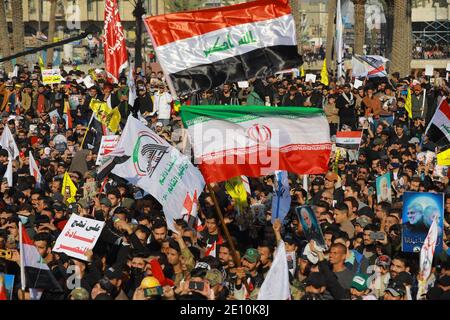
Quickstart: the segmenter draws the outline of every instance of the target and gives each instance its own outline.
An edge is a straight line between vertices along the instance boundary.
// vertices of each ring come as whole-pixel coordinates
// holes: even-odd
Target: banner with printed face
[[[389,172],[379,177],[377,177],[376,182],[377,201],[378,203],[386,201],[387,202],[392,203],[391,177]]]
[[[324,249],[327,247],[324,238],[320,225],[314,212],[311,206],[297,206],[296,209],[296,213],[301,224],[303,229],[303,233],[308,241],[313,240],[317,243],[316,244]]]
[[[422,246],[432,224],[434,217],[438,214],[438,238],[435,251],[438,255],[442,248],[444,205],[444,195],[440,193],[412,192],[405,192],[403,196],[402,233],[402,252],[420,252]]]

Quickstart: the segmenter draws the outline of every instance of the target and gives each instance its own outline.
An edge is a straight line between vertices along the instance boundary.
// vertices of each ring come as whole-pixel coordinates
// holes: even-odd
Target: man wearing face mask
[[[130,266],[131,264],[130,271],[130,278],[127,282],[125,287],[125,291],[128,297],[132,297],[135,290],[139,287],[142,280],[146,275],[145,270],[147,263],[146,261],[147,255],[139,252],[136,252],[131,255],[130,259],[131,259]]]

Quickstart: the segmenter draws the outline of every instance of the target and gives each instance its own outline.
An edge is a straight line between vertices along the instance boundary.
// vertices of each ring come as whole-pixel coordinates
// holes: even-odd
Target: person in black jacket
[[[347,125],[351,127],[352,129],[356,129],[357,123],[356,110],[355,108],[356,100],[351,92],[349,83],[344,86],[344,90],[342,94],[337,97],[336,106],[339,110],[340,126]]]
[[[133,114],[136,118],[139,111],[141,115],[147,114],[151,114],[152,113],[154,109],[153,102],[144,85],[138,87],[138,95],[134,103],[133,110]]]

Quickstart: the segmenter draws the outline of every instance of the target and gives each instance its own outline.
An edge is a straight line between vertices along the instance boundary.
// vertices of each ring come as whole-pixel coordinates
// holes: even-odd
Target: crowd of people
[[[423,151],[438,152],[435,144],[423,135],[441,97],[449,98],[448,82],[442,79],[433,83],[426,77],[401,77],[397,74],[381,79],[365,80],[363,86],[354,89],[352,79],[337,81],[331,78],[328,84],[305,82],[305,78],[289,75],[248,80],[248,86],[228,83],[219,88],[180,98],[181,104],[230,105],[304,106],[323,109],[330,126],[332,142],[338,130],[363,130],[363,137],[358,153],[341,152],[338,160],[333,148],[328,174],[308,176],[306,186],[304,177],[289,173],[291,209],[283,221],[271,219],[271,205],[274,188],[274,176],[249,178],[250,193],[244,210],[239,210],[221,182],[212,185],[232,241],[228,242],[215,209],[212,195],[206,189],[199,197],[198,220],[176,220],[176,230],[169,230],[161,206],[152,196],[113,174],[104,181],[98,181],[96,161],[99,145],[95,129],[89,125],[92,112],[89,106],[92,99],[107,101],[121,112],[122,129],[130,112],[184,154],[191,154],[191,145],[162,74],[136,68],[134,75],[137,97],[133,105],[129,105],[129,79],[123,75],[115,85],[106,82],[103,72],[92,74],[96,84],[88,89],[80,79],[87,75],[79,70],[62,71],[62,84],[43,85],[39,66],[22,65],[16,77],[0,79],[0,135],[6,127],[10,128],[21,155],[13,161],[13,187],[3,178],[0,191],[0,250],[11,250],[12,257],[0,257],[0,272],[16,275],[11,299],[33,299],[30,288],[22,290],[20,279],[19,222],[21,222],[61,288],[40,290],[40,299],[105,300],[233,300],[255,299],[271,266],[279,241],[284,240],[288,263],[291,298],[297,300],[381,300],[450,299],[450,261],[449,256],[450,190],[446,171],[438,172],[435,160],[426,162],[419,155]],[[419,253],[401,252],[403,194],[407,191],[445,193],[443,250],[435,254],[430,277],[423,279],[419,271]],[[86,252],[86,260],[51,251],[71,214],[106,222],[94,249]],[[326,246],[320,246],[306,237],[295,208],[304,205],[311,205],[319,223]],[[374,179],[388,172],[392,172],[393,200],[377,203]],[[61,190],[64,172],[68,173],[78,189],[75,203],[67,203],[67,195]],[[43,181],[39,186],[29,170],[29,153],[37,160]],[[8,151],[3,148],[0,152],[0,177],[4,176],[8,165]],[[404,109],[408,87],[412,93],[412,120]],[[83,187],[93,182],[97,185],[95,194],[85,195]],[[426,280],[426,290],[418,297],[418,282]],[[70,109],[72,128],[66,127],[67,103]],[[263,214],[255,214],[255,205],[264,206]],[[210,253],[214,244],[216,254]]]

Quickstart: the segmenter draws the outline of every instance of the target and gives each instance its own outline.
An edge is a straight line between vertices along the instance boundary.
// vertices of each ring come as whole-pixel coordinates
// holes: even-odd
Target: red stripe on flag
[[[336,138],[361,138],[362,134],[362,132],[360,131],[341,131],[336,133]]]
[[[380,72],[384,72],[385,70],[384,66],[380,66],[380,67],[374,69],[368,72],[368,75],[372,75]]]
[[[30,245],[34,246],[34,244],[30,237],[29,237],[27,232],[25,228],[25,227],[22,226],[22,240],[24,245]]]
[[[278,159],[278,164],[276,160],[272,160],[272,164],[277,164],[272,168],[269,163],[250,163],[247,161],[243,162],[241,157],[233,156],[225,156],[208,161],[204,161],[198,165],[207,183],[225,181],[236,176],[245,175],[251,177],[257,177],[269,174],[263,170],[284,170],[299,174],[322,174],[327,172],[331,148],[320,150],[296,150],[285,152],[273,151],[267,156],[273,159]],[[244,155],[250,159],[259,159],[258,151]],[[263,161],[268,159],[261,159]]]
[[[147,17],[143,20],[147,28],[152,35],[154,40],[153,46],[161,46],[172,42],[189,38],[228,27],[234,26],[277,18],[291,13],[291,10],[286,0],[261,0],[252,2],[217,8],[203,10],[182,12],[156,16]]]
[[[450,122],[450,107],[448,103],[447,99],[443,99],[440,105],[440,110],[449,120]]]

